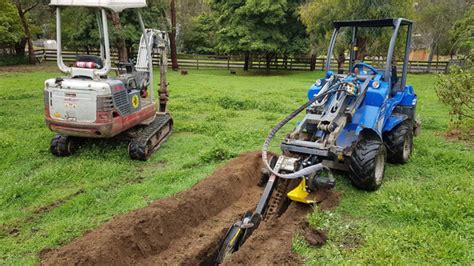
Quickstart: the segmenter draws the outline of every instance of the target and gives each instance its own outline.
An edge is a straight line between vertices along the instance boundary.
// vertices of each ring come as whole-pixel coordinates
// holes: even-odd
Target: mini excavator
[[[50,5],[56,7],[57,59],[58,68],[67,76],[49,79],[45,81],[44,94],[44,113],[46,123],[50,130],[57,133],[51,140],[50,150],[53,155],[60,156],[68,156],[76,152],[82,139],[87,138],[111,138],[125,132],[130,136],[128,152],[131,159],[140,160],[146,160],[153,154],[172,132],[173,119],[167,109],[168,93],[166,77],[167,63],[168,38],[165,32],[154,29],[146,29],[139,8],[146,7],[146,0],[129,0],[125,1],[107,0],[51,0]],[[72,66],[66,66],[63,60],[61,41],[61,8],[79,6],[97,9],[97,20],[100,38],[100,56],[90,55],[78,55]],[[119,12],[125,9],[137,9],[137,16],[142,31],[136,63],[128,62],[120,62],[116,64],[116,76],[110,76],[112,61],[110,48],[107,15],[107,10]],[[153,53],[159,56],[160,76],[158,95],[158,102],[155,96],[153,72]]]

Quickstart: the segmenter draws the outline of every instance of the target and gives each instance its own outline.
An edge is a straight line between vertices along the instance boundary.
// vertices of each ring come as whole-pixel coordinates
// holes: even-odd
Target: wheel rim
[[[377,156],[376,158],[375,167],[375,180],[377,184],[380,184],[382,181],[384,173],[385,161],[385,156],[383,152],[384,151],[380,151]]]
[[[67,143],[67,153],[72,154],[74,153],[75,149],[76,145],[75,147],[75,144],[71,138]]]
[[[411,142],[408,138],[406,139],[405,139],[403,147],[403,160],[406,161],[408,160],[411,152],[411,146],[412,146]]]

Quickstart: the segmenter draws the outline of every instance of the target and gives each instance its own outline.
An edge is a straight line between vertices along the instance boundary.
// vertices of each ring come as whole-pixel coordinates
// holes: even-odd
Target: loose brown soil
[[[304,238],[308,244],[315,247],[319,247],[325,244],[327,240],[327,231],[323,230],[315,229],[310,226],[309,223],[305,223],[303,230],[304,234]]]
[[[292,202],[288,208],[278,219],[262,223],[259,227],[240,249],[223,263],[228,265],[239,264],[268,265],[270,264],[277,265],[302,265],[302,258],[292,251],[292,243],[293,235],[298,231],[303,232],[307,241],[317,241],[319,246],[325,244],[327,238],[325,232],[316,231],[310,228],[306,221],[306,214],[313,209],[308,205]],[[317,197],[316,200],[319,208],[323,210],[331,209],[337,206],[340,198],[340,194],[331,190],[321,190],[316,192]]]
[[[258,184],[262,166],[260,153],[254,152],[239,156],[190,189],[170,198],[159,200],[144,208],[114,218],[103,226],[60,248],[53,250],[44,250],[41,254],[41,265],[89,265],[96,264],[119,265],[142,264],[149,265],[164,264],[197,265],[213,265],[218,246],[228,227],[238,219],[247,211],[255,207],[262,191]],[[292,235],[304,225],[305,215],[311,207],[292,203],[287,210],[279,219],[262,223],[241,249],[232,255],[225,263],[232,264],[268,264],[272,263],[283,264],[301,264],[298,256],[291,252]],[[321,205],[336,206],[338,199],[331,192],[322,193]]]

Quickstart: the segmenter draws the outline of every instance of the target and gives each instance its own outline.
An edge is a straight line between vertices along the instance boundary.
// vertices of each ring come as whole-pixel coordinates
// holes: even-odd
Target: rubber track
[[[129,145],[129,154],[132,159],[145,161],[151,156],[153,152],[157,150],[160,146],[172,132],[172,121],[170,116],[168,114],[157,116],[153,122],[142,130],[137,137],[132,140]],[[161,131],[169,126],[170,127],[166,135],[160,137],[153,147],[147,148],[150,139],[158,134],[161,135]]]
[[[166,114],[167,115],[157,115],[157,116],[153,122],[149,125],[141,132],[140,131],[140,135],[135,141],[143,143],[145,143],[152,137],[160,130],[171,120],[170,116]]]

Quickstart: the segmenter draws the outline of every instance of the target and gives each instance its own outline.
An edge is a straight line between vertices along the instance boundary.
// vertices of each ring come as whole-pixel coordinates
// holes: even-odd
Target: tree
[[[280,49],[283,54],[284,67],[287,68],[287,59],[289,55],[293,55],[297,54],[306,53],[310,51],[308,39],[305,26],[302,24],[299,12],[299,8],[304,1],[296,1],[287,1],[287,8],[285,16],[285,22],[283,26],[283,32],[287,40],[284,44]]]
[[[182,34],[183,51],[188,53],[209,54],[215,53],[216,41],[216,34],[215,29],[218,27],[213,19],[210,15],[206,13],[199,16],[193,18],[185,33]]]
[[[20,41],[23,36],[22,31],[22,27],[19,21],[17,13],[15,6],[13,6],[9,0],[0,0],[0,47],[6,47],[10,48]]]
[[[17,10],[19,18],[22,25],[26,40],[28,44],[28,54],[29,62],[30,64],[34,64],[36,63],[36,59],[32,40],[32,36],[29,23],[27,16],[27,13],[38,5],[41,1],[37,0],[36,1],[31,3],[30,1],[24,0],[23,1],[25,2],[22,2],[22,0],[14,0]]]
[[[413,11],[413,4],[412,0],[381,0],[377,1],[369,0],[310,0],[300,8],[301,19],[306,26],[313,52],[324,52],[328,44],[332,29],[332,22],[338,20],[369,19],[378,19],[390,17],[400,17],[411,18]],[[358,34],[358,59],[362,60],[369,55],[379,55],[386,50],[387,39],[389,36],[385,31],[378,29],[373,29],[369,30],[361,30]],[[338,64],[338,71],[342,70],[342,65],[346,59],[347,49],[348,45],[336,45],[334,52],[334,56]],[[349,31],[340,35],[342,44],[349,41]]]
[[[436,51],[437,55],[440,48],[447,51],[452,45],[449,44],[449,35],[447,34],[457,20],[459,20],[463,15],[467,5],[466,0],[452,0],[448,1],[442,0],[421,0],[417,2],[416,8],[417,14],[415,28],[416,33],[420,36],[419,40],[414,40],[420,42],[430,49],[430,52],[428,58],[429,63],[428,68],[428,72],[430,72],[434,54]]]
[[[219,28],[217,30],[217,51],[232,54],[244,54],[245,58],[244,70],[249,70],[250,54],[264,54],[267,60],[267,69],[272,56],[277,54],[292,51],[289,47],[294,44],[289,38],[287,30],[289,20],[293,23],[300,23],[297,18],[297,12],[291,12],[292,3],[298,3],[302,1],[273,0],[275,1],[265,0],[266,1],[255,0],[243,0],[229,1],[213,0],[209,2],[211,13],[214,17]]]
[[[464,17],[455,23],[454,27],[451,29],[450,34],[452,45],[450,54],[454,53],[462,55],[469,60],[474,60],[474,4],[466,13]]]
[[[98,49],[100,42],[98,28],[98,24],[94,13],[91,9],[78,7],[73,7],[69,8],[64,8],[61,13],[62,15],[62,38],[64,47],[70,49],[85,49],[88,54],[93,49]]]
[[[451,122],[449,126],[452,134],[456,132],[459,138],[470,138],[474,129],[474,37],[474,6],[471,6],[469,10],[465,13],[464,17],[456,22],[450,33],[453,44],[453,48],[464,57],[465,61],[462,67],[456,66],[451,67],[448,74],[440,75],[436,85],[436,92],[440,101],[450,107]],[[471,132],[466,134],[469,130]]]
[[[194,29],[198,26],[194,23],[199,23],[198,18],[209,14],[209,7],[206,0],[180,0],[176,2],[177,31],[176,41],[177,43],[177,51],[186,51],[190,49],[185,45],[197,46],[185,41],[189,40],[188,35],[193,35],[196,33]]]

